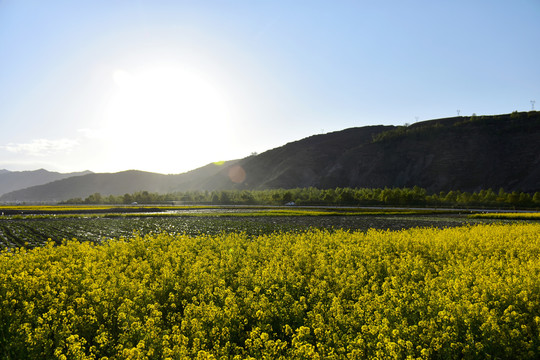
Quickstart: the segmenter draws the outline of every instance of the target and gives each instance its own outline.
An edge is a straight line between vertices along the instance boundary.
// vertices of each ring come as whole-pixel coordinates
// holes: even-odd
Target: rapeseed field
[[[313,230],[301,232],[283,232],[258,236],[236,233],[197,236],[161,234],[114,239],[101,243],[67,241],[57,247],[52,243],[33,249],[4,249],[0,254],[0,359],[511,359],[540,359],[540,224],[513,224],[509,225],[482,225],[442,229],[420,228],[398,231],[371,230],[363,232]]]

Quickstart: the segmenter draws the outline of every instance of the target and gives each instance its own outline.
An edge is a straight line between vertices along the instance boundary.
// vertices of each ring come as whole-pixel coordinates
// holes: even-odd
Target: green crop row
[[[529,213],[521,212],[516,213],[489,213],[473,214],[468,216],[469,218],[478,219],[499,219],[520,220],[540,220],[540,212],[527,212]]]
[[[24,246],[30,248],[44,245],[49,239],[58,244],[64,239],[76,238],[80,241],[88,241],[97,243],[109,238],[133,235],[134,230],[142,235],[165,232],[175,234],[199,235],[204,234],[220,234],[226,232],[243,232],[251,236],[266,234],[282,231],[303,231],[311,228],[326,229],[344,229],[365,231],[371,228],[395,230],[414,227],[450,227],[459,226],[469,223],[488,223],[496,221],[516,221],[512,220],[470,219],[465,216],[430,213],[426,215],[422,210],[416,211],[390,212],[386,210],[371,212],[358,212],[344,209],[343,212],[331,211],[305,210],[299,209],[264,211],[255,208],[249,212],[237,208],[232,212],[219,212],[211,213],[204,210],[200,212],[159,213],[131,214],[101,214],[21,215],[5,216],[0,218],[0,248]]]

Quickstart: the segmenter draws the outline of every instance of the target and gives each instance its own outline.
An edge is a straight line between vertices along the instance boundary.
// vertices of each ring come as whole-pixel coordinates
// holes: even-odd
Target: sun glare
[[[115,84],[115,88],[107,107],[104,127],[114,138],[111,151],[115,153],[122,152],[128,143],[131,149],[129,155],[124,154],[123,161],[132,162],[121,167],[145,167],[144,163],[151,162],[155,171],[159,171],[158,163],[162,162],[170,168],[172,157],[179,163],[189,161],[199,164],[196,160],[204,158],[213,161],[219,158],[219,144],[226,138],[228,129],[228,115],[227,104],[218,88],[209,80],[194,70],[168,67],[157,67],[138,72],[133,72],[117,69],[112,75]],[[162,149],[162,157],[149,159],[149,149]],[[141,151],[142,146],[148,151]],[[141,147],[134,146],[141,143]]]

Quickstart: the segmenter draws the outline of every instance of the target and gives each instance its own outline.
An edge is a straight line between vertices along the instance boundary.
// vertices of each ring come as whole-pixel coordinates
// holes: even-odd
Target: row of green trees
[[[430,194],[424,189],[416,186],[412,188],[386,188],[382,189],[360,188],[344,188],[326,189],[308,188],[286,189],[251,190],[191,191],[162,194],[143,191],[116,196],[112,195],[104,196],[98,193],[93,194],[84,199],[80,198],[71,199],[65,202],[69,204],[159,204],[169,203],[182,204],[250,205],[281,205],[293,202],[298,205],[345,205],[364,206],[385,205],[394,206],[479,207],[540,208],[540,191],[533,194],[518,191],[506,192],[503,188],[496,192],[491,189],[474,192],[450,191]]]

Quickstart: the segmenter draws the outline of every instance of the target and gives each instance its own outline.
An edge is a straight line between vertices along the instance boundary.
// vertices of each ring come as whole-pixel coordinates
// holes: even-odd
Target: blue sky
[[[310,135],[367,125],[407,123],[457,115],[496,114],[531,110],[531,100],[537,100],[536,108],[540,108],[540,0],[496,1],[166,1],[60,1],[0,0],[0,168],[11,170],[47,169],[64,172],[86,170],[110,172],[132,169],[178,174],[214,161],[242,158],[253,152],[261,152]]]

